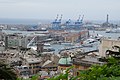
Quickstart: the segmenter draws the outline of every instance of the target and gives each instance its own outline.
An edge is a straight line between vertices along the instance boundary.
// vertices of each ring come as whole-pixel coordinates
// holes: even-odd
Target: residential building
[[[81,42],[89,37],[89,31],[82,31],[78,32],[70,32],[66,34],[63,35],[65,43],[66,42],[71,42],[72,43],[77,42]]]
[[[25,65],[29,67],[31,74],[36,74],[40,71],[41,67],[41,62],[43,61],[39,58],[26,58],[25,61]]]
[[[106,57],[106,50],[111,50],[113,46],[120,46],[120,40],[118,39],[111,39],[105,38],[101,40],[101,43],[99,47],[99,51],[100,57]]]
[[[25,66],[16,66],[15,69],[18,76],[21,77],[25,78],[26,76],[28,79],[31,74],[29,67],[24,65]]]
[[[27,38],[25,36],[21,35],[14,34],[10,34],[6,36],[5,44],[7,48],[17,48],[21,46],[22,47],[26,47],[27,45]]]
[[[73,70],[73,75],[77,76],[78,74],[79,76],[79,71],[84,70],[85,70],[91,67],[91,65],[97,64],[101,65],[105,63],[101,62],[100,62],[97,56],[93,51],[92,53],[90,53],[86,55],[79,55],[81,54],[77,55],[76,54],[76,58],[73,58],[72,63],[74,67]]]
[[[63,73],[64,71],[65,70],[71,66],[72,66],[71,59],[70,57],[61,57],[58,63],[58,72]]]

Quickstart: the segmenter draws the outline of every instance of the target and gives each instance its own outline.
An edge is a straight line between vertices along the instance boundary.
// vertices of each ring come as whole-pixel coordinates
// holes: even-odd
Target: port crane
[[[57,16],[54,22],[51,23],[55,24],[53,23],[57,22],[58,18],[59,15],[57,13]]]
[[[67,27],[68,29],[71,28],[72,24],[71,26],[71,19],[69,19],[69,20],[65,22],[66,29]]]
[[[71,23],[71,19],[70,18],[67,22],[66,20],[66,25],[69,25]]]
[[[83,21],[84,15],[83,15],[81,20],[81,24]]]
[[[81,15],[79,15],[79,17],[75,23],[75,27],[77,28],[81,28],[80,27],[83,23],[84,14],[80,20]]]
[[[61,23],[62,17],[63,15],[61,13],[61,16],[59,20],[58,19],[59,15],[57,13],[57,16],[54,22],[52,22],[52,29],[57,30],[61,29]]]
[[[81,15],[79,15],[79,17],[75,23],[75,25],[80,24],[80,19]]]
[[[62,17],[63,15],[61,13],[61,16],[59,20],[60,24],[61,23]]]
[[[79,15],[78,19],[74,22],[71,21],[71,19],[69,19],[68,21],[65,22],[64,26],[66,26],[66,28],[76,28],[76,29],[80,28],[80,26],[82,26],[83,25],[83,18],[84,18],[84,15],[81,17],[81,15]],[[52,28],[53,30],[61,30],[62,28],[61,28],[61,21],[63,16],[61,13],[60,19],[58,13],[56,19],[52,22]],[[59,18],[59,19],[58,19]]]

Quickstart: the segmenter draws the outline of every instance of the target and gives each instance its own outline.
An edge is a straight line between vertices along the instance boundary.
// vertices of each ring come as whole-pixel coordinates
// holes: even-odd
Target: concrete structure
[[[5,49],[5,45],[4,41],[0,41],[0,52],[3,52]]]
[[[4,41],[5,39],[6,34],[3,32],[2,31],[0,28],[0,41]]]
[[[73,42],[71,43],[77,42],[81,42],[89,37],[89,31],[81,31],[79,32],[71,32],[63,35],[65,43],[66,42]]]
[[[44,43],[40,42],[38,42],[37,45],[37,52],[39,53],[43,52],[44,48],[42,47],[44,47]]]
[[[23,48],[27,47],[27,37],[23,36],[24,35],[11,34],[6,36],[5,44],[7,48],[12,48],[25,47]]]
[[[41,65],[42,60],[39,58],[26,58],[25,61],[25,65],[29,67],[31,74],[36,74],[40,71]]]
[[[7,61],[6,58],[7,60],[6,53],[2,53],[4,52],[0,53],[0,62],[4,63],[8,62]]]
[[[59,58],[57,55],[53,54],[51,54],[50,58],[47,59],[49,60],[44,61],[44,63],[41,68],[41,70],[42,70],[49,71],[47,70],[52,71],[57,71]]]
[[[35,46],[38,41],[42,41],[48,39],[48,35],[46,34],[40,34],[42,33],[38,34],[28,34],[27,36],[21,33],[22,34],[18,34],[17,33],[13,34],[9,34],[7,35],[5,40],[6,48],[16,48],[20,47],[25,48],[31,48],[31,46]]]
[[[16,66],[15,69],[18,76],[21,77],[25,78],[25,77],[28,78],[29,78],[29,77],[31,74],[30,69],[29,71],[29,67],[25,66]],[[26,77],[26,76],[27,76],[27,77]]]
[[[49,31],[53,38],[58,41],[70,42],[72,43],[76,42],[80,42],[88,38],[89,36],[89,31],[88,30],[80,31],[73,31],[75,30],[71,31],[73,30],[69,31],[62,30],[60,31],[51,31],[53,30]],[[60,40],[58,40],[58,39],[59,39]]]
[[[112,46],[120,46],[120,40],[118,39],[103,39],[102,38],[101,43],[99,47],[99,51],[100,57],[106,57],[106,53],[105,55],[106,50],[111,50],[112,48]]]

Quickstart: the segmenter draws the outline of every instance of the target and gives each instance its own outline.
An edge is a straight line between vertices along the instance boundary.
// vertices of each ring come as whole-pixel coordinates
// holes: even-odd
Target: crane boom
[[[81,21],[82,23],[84,16],[83,14]]]
[[[58,18],[59,15],[57,13],[57,18],[56,16],[55,22],[57,22]]]
[[[34,36],[31,41],[27,44],[27,48],[30,48],[30,44],[32,44],[33,43],[35,38],[37,37],[35,36]]]
[[[80,17],[76,20],[79,22],[80,20],[81,15],[78,16]]]
[[[61,18],[60,16],[59,22],[61,22],[62,18],[63,15],[61,13]]]

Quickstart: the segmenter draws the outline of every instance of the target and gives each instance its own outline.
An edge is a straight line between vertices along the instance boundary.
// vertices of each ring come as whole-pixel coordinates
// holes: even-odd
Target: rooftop
[[[27,58],[26,60],[27,62],[32,64],[33,63],[40,63],[42,60],[39,58]]]
[[[91,56],[85,55],[87,56],[80,56],[77,58],[73,59],[72,63],[75,64],[79,64],[85,66],[86,65],[87,66],[91,66],[93,64],[104,64],[104,63],[99,61],[97,57],[93,56],[95,57]]]
[[[70,65],[71,64],[70,61],[71,63],[71,58],[69,57],[67,58],[63,57],[59,60],[58,64],[61,65]]]

